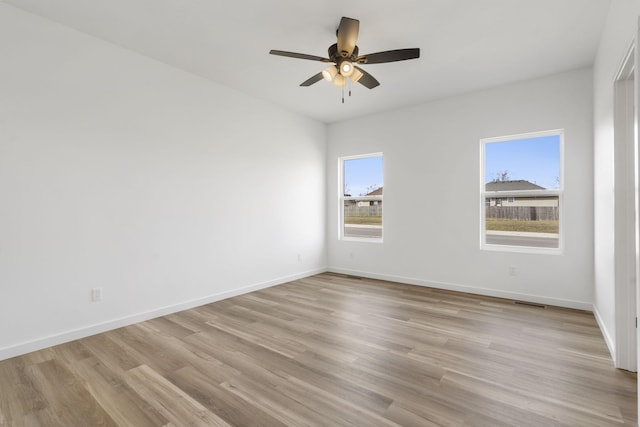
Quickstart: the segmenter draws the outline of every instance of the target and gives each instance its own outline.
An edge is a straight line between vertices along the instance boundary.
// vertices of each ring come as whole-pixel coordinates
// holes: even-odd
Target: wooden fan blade
[[[393,62],[406,60],[415,59],[420,57],[420,48],[410,48],[408,49],[399,49],[380,52],[359,56],[355,62],[363,64],[372,64]]]
[[[275,55],[293,58],[300,59],[311,60],[323,62],[332,62],[330,59],[312,55],[284,51],[276,50],[270,50],[269,54]]]
[[[359,67],[356,66],[355,68],[360,71],[363,75],[362,76],[357,82],[361,84],[369,89],[373,89],[381,84],[370,74],[364,70]]]
[[[323,79],[323,77],[322,72],[319,73],[313,76],[307,80],[300,84],[300,86],[308,87]]]
[[[355,19],[344,17],[342,17],[340,23],[337,33],[337,39],[338,55],[346,58],[352,55],[356,45],[359,31],[359,21]]]

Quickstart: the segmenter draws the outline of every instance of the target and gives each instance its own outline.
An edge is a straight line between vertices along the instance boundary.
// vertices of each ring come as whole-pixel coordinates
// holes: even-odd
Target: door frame
[[[628,50],[614,79],[614,181],[615,195],[614,199],[615,283],[616,324],[615,329],[615,364],[617,368],[636,372],[638,367],[637,334],[636,320],[638,311],[637,279],[638,275],[638,203],[637,190],[638,186],[637,137],[637,108],[640,97],[638,93],[638,59],[637,44],[635,39]]]

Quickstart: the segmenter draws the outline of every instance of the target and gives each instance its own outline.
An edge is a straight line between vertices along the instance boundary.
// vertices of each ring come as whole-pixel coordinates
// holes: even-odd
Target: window
[[[481,248],[492,249],[531,251],[559,251],[561,247],[562,168],[563,131],[557,130],[481,140],[482,175],[481,180]]]
[[[343,157],[339,159],[340,183],[340,229],[339,238],[347,240],[382,241],[383,231],[383,158],[382,152],[358,156]]]

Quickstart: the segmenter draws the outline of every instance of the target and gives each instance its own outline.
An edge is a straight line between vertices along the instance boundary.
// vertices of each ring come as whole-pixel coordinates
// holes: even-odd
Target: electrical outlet
[[[103,296],[102,293],[102,288],[93,288],[91,291],[91,301],[93,302],[97,302],[102,301]]]
[[[517,267],[513,266],[510,266],[508,270],[508,271],[509,276],[513,276],[511,277],[517,276]]]
[[[298,253],[297,256],[297,261],[300,262],[302,261],[302,257],[300,253]]]

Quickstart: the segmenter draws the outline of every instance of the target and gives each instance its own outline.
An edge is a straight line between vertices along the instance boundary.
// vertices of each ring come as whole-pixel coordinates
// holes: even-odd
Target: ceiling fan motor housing
[[[358,55],[359,50],[358,46],[355,46],[351,55],[349,57],[348,52],[342,51],[343,52],[338,52],[337,44],[332,44],[328,50],[328,55],[331,60],[337,63],[342,59],[351,60],[349,61],[354,62]]]

